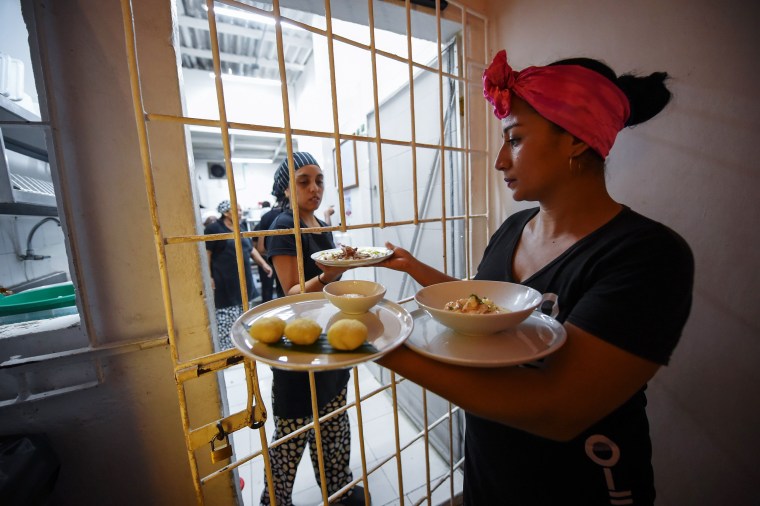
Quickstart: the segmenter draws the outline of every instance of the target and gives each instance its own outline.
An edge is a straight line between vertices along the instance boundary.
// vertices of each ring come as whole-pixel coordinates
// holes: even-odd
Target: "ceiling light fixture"
[[[232,163],[239,163],[262,164],[273,164],[273,159],[255,158],[244,158],[232,157],[231,160]]]
[[[229,132],[232,135],[256,137],[269,138],[284,138],[284,134],[272,132],[259,131],[235,129],[230,129]],[[191,125],[189,128],[191,132],[204,132],[221,134],[221,127],[213,127],[197,125]]]
[[[280,80],[238,75],[233,74],[223,73],[222,76],[223,81],[229,81],[244,82],[250,84],[256,84],[272,86],[276,85],[280,85]],[[210,72],[209,77],[213,79],[215,76],[214,72]]]
[[[239,9],[235,9],[228,7],[215,7],[214,11],[216,15],[228,16],[243,20],[256,22],[268,25],[273,25],[276,23],[274,19],[260,14]],[[208,7],[204,4],[202,8],[208,12]]]

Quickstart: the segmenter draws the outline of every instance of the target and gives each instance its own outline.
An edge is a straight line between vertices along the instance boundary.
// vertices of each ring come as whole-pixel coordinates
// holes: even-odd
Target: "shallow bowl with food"
[[[415,296],[416,303],[431,315],[435,320],[459,333],[469,335],[484,335],[496,333],[518,325],[528,317],[542,302],[542,294],[534,289],[523,285],[507,282],[480,280],[446,282],[428,286],[419,290]],[[494,312],[480,313],[446,309],[447,304],[462,299],[467,299],[474,294],[479,300],[488,299],[499,309]],[[483,308],[469,307],[465,310],[479,311]]]
[[[323,292],[328,301],[346,314],[361,314],[365,313],[382,299],[386,292],[386,288],[382,285],[373,281],[361,280],[343,280],[330,283],[323,288]]]

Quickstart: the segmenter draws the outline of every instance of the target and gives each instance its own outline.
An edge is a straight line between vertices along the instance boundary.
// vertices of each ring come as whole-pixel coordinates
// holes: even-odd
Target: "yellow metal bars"
[[[443,103],[443,68],[442,47],[443,43],[441,33],[441,19],[440,0],[436,0],[435,4],[436,16],[437,49],[438,69],[439,101],[440,156],[441,196],[442,237],[443,272],[448,274],[448,259],[446,233],[447,229],[446,214],[446,191],[445,162],[445,117]]]
[[[214,0],[206,0],[208,12],[208,18],[215,87],[222,134],[222,140],[225,168],[227,176],[228,189],[230,200],[233,225],[233,232],[237,266],[241,292],[241,297],[244,311],[248,309],[249,304],[241,238],[235,178],[231,160],[232,156],[230,144],[229,132],[222,80],[221,60],[219,50],[217,27],[214,9]]]
[[[183,424],[194,483],[200,505],[204,502],[201,484],[240,465],[242,461],[229,465],[201,480],[194,453],[221,422],[224,431],[229,433],[266,416],[260,411],[252,417],[251,409],[263,409],[255,366],[246,360],[245,367],[248,390],[248,409],[194,430],[190,426],[183,383],[208,372],[224,369],[240,361],[243,357],[231,350],[183,362],[179,360],[165,248],[168,244],[234,239],[244,309],[248,308],[247,291],[242,254],[242,238],[292,233],[296,236],[300,286],[304,290],[303,253],[300,234],[310,231],[358,229],[438,222],[442,224],[444,270],[447,270],[446,233],[448,220],[463,219],[465,223],[466,273],[470,273],[470,221],[476,217],[487,217],[487,213],[478,215],[471,213],[469,198],[472,148],[468,128],[464,136],[464,147],[446,146],[443,89],[443,78],[454,80],[467,88],[469,84],[466,66],[462,76],[444,72],[442,48],[440,0],[436,0],[436,20],[438,69],[433,69],[412,61],[410,2],[406,0],[407,42],[408,56],[404,58],[376,49],[373,0],[368,0],[370,33],[370,45],[366,46],[333,34],[330,0],[325,0],[327,25],[326,32],[293,20],[294,25],[314,33],[321,33],[327,37],[333,112],[333,132],[327,133],[293,129],[290,123],[283,41],[279,0],[273,0],[273,12],[260,11],[274,18],[283,103],[284,128],[234,123],[227,121],[213,0],[207,0],[218,107],[220,115],[220,121],[145,113],[141,93],[132,8],[129,0],[121,0],[130,72],[130,77],[142,162],[149,202],[166,315],[170,348],[174,363]],[[298,210],[294,209],[294,229],[274,232],[241,232],[237,212],[238,208],[231,159],[230,130],[234,128],[284,134],[290,163],[291,194],[295,194],[292,152],[292,135],[309,135],[333,139],[336,149],[342,226],[301,230]],[[221,129],[234,227],[233,233],[210,236],[192,235],[165,237],[160,227],[146,121],[165,121],[188,125],[211,126]],[[333,39],[368,50],[371,54],[376,135],[372,137],[340,134],[338,116]],[[377,151],[380,194],[380,222],[350,226],[346,225],[339,142],[346,139],[375,142]],[[383,139],[381,133],[377,67],[377,55],[406,63],[408,67],[412,130],[410,142]],[[414,219],[390,223],[385,220],[382,147],[384,143],[407,146],[412,150],[412,164],[414,196]],[[436,146],[417,143],[414,98],[414,68],[438,72],[440,140]],[[440,152],[442,193],[441,218],[420,219],[417,202],[417,170],[416,149],[420,147],[434,148]],[[448,216],[446,208],[445,175],[445,153],[463,153],[465,180],[465,211],[463,216]],[[362,459],[362,478],[368,495],[367,478],[378,466],[368,472],[363,442],[364,438],[357,368],[353,369]],[[391,385],[395,421],[396,451],[400,496],[403,497],[403,480],[396,390],[397,378],[391,373]],[[428,498],[432,493],[429,463],[429,424],[427,418],[427,394],[423,393],[425,427],[421,436],[425,443],[427,488]],[[266,434],[263,428],[258,431],[263,442],[261,452],[248,458],[263,455],[272,494],[271,466],[268,460]],[[319,429],[320,418],[314,401],[312,406],[318,447],[322,444]],[[261,9],[232,0],[220,1],[251,12]],[[448,412],[450,443],[453,448],[452,421],[456,409],[450,406]],[[462,8],[462,26],[467,29],[466,14],[471,14],[470,9]],[[323,484],[323,500],[335,499],[343,490],[328,498]],[[466,118],[471,108],[465,95],[464,112]],[[324,482],[324,465],[320,451],[320,473]],[[313,372],[310,376],[310,387],[315,400]],[[453,482],[453,469],[461,465],[461,461],[450,469],[449,479]],[[465,41],[463,59],[467,59]],[[486,154],[489,147],[486,139]]]
[[[330,82],[332,101],[333,131],[334,145],[336,161],[337,187],[338,187],[341,231],[346,232],[346,222],[342,162],[341,141],[339,129],[339,122],[337,98],[337,89],[333,38],[331,9],[330,0],[325,0],[326,39],[328,51],[328,56],[330,76]]]
[[[471,270],[471,242],[470,238],[471,232],[471,188],[470,184],[471,172],[471,162],[470,125],[468,123],[463,125],[465,154],[463,158],[465,173],[464,181],[465,187],[464,193],[465,213],[464,227],[465,253],[465,277],[469,279],[472,275]],[[467,62],[468,54],[467,34],[462,34],[461,39],[461,49],[460,60],[462,63],[459,67],[462,74],[463,80],[460,84],[462,88],[458,91],[463,95],[463,118],[469,118],[469,91]],[[463,27],[467,26],[466,12],[462,9],[462,15],[461,22]]]
[[[411,7],[410,0],[405,0],[407,44],[408,77],[409,83],[410,105],[410,117],[411,123],[410,128],[412,164],[413,190],[414,222],[415,226],[419,224],[419,213],[417,181],[417,159],[416,136],[416,121],[414,91],[414,72],[413,59],[412,36],[411,13]]]
[[[372,73],[374,113],[377,155],[378,177],[379,194],[380,216],[380,228],[385,228],[385,199],[382,150],[380,120],[380,110],[378,88],[377,63],[377,56],[375,44],[374,2],[374,0],[367,0],[368,10],[370,41],[369,51],[370,51]]]

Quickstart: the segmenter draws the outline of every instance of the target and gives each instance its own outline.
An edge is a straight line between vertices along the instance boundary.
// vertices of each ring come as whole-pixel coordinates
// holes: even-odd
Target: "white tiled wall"
[[[55,221],[49,221],[41,225],[35,232],[31,245],[35,255],[50,256],[41,260],[19,260],[18,255],[25,255],[28,235],[32,228],[45,217],[35,216],[24,216],[0,215],[0,285],[5,287],[12,286],[41,277],[57,271],[69,272],[69,265],[66,253],[63,230]]]

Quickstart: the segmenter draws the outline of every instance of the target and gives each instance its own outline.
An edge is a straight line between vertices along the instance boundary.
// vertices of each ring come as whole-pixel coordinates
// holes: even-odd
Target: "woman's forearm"
[[[422,286],[426,286],[449,281],[456,281],[460,279],[448,275],[420,261],[416,259],[411,260],[406,271],[410,276]]]

